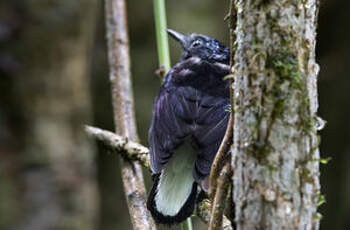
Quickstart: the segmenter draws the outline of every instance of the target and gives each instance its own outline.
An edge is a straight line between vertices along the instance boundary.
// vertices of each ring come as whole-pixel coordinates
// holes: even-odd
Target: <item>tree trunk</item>
[[[9,73],[8,81],[12,87],[3,87],[3,92],[9,99],[7,107],[11,109],[3,114],[10,119],[5,124],[8,133],[6,142],[2,142],[1,155],[1,166],[6,168],[7,174],[3,174],[11,188],[5,189],[0,198],[1,205],[8,202],[9,206],[0,206],[1,216],[11,210],[16,209],[9,216],[6,222],[1,223],[1,229],[31,230],[44,229],[94,229],[96,209],[96,187],[93,163],[93,148],[84,135],[82,125],[90,121],[89,72],[89,57],[88,53],[91,43],[94,30],[94,16],[96,12],[96,0],[90,0],[77,2],[69,0],[51,1],[44,0],[23,2],[7,1],[3,17],[9,16],[9,22],[16,25],[13,37],[7,41],[5,47],[7,52],[15,64],[13,71]],[[6,201],[8,197],[12,198],[10,202]],[[18,121],[21,125],[18,129]]]
[[[316,115],[318,106],[316,81],[319,68],[315,61],[315,42],[318,6],[318,0],[308,0],[304,1],[290,0],[271,1],[261,0],[254,1],[236,0],[237,16],[237,46],[235,56],[234,101],[234,143],[232,151],[233,185],[233,201],[235,205],[235,219],[238,230],[243,229],[319,229],[319,215],[317,211],[317,205],[320,197],[319,170],[319,156],[317,131],[320,121]]]

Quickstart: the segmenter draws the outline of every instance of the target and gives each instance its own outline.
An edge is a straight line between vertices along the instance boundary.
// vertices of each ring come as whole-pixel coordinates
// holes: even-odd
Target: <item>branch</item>
[[[116,133],[127,138],[132,141],[138,141],[138,138],[136,125],[132,89],[130,67],[129,42],[128,35],[126,9],[126,5],[125,0],[105,0],[106,25],[108,48],[108,56],[110,71],[110,79],[112,87],[112,98]],[[135,230],[151,230],[156,229],[154,222],[146,207],[146,191],[142,173],[142,167],[138,162],[134,162],[121,160],[122,179],[126,198],[133,228]]]
[[[209,230],[221,230],[223,225],[223,219],[226,203],[228,199],[227,198],[230,183],[232,174],[231,163],[230,161],[227,161],[225,165],[220,174],[220,177],[218,178],[218,182],[214,200],[213,201],[213,206],[212,208],[210,221]]]
[[[231,114],[230,117],[226,131],[225,135],[222,141],[218,151],[211,167],[210,175],[209,180],[209,192],[210,200],[212,200],[213,202],[216,193],[217,183],[218,178],[226,160],[228,155],[226,154],[228,150],[228,149],[232,143],[233,125],[233,117]]]
[[[85,126],[85,130],[88,135],[93,138],[97,140],[102,142],[108,149],[116,153],[118,153],[124,158],[129,161],[136,161],[149,170],[150,170],[150,166],[149,149],[138,143],[131,141],[124,137],[115,134],[115,133],[98,128],[90,126]]]
[[[226,131],[223,139],[214,159],[211,169],[209,180],[209,195],[211,200],[213,201],[215,196],[218,178],[221,171],[226,161],[228,148],[232,145],[233,137],[233,126],[234,122],[233,113],[233,109],[232,109]],[[235,37],[233,32],[235,28],[236,22],[235,17],[236,19],[236,13],[233,0],[230,0],[230,7],[229,14],[225,18],[225,19],[229,17],[230,21],[229,20],[230,38],[230,48],[231,52],[230,57],[230,69],[232,75],[235,68],[233,68],[234,64],[234,57],[235,49],[234,47]],[[234,88],[230,87],[230,92],[231,108],[235,107],[234,106],[233,95],[233,89]],[[232,87],[233,82],[233,78],[231,76],[229,79],[229,83]]]

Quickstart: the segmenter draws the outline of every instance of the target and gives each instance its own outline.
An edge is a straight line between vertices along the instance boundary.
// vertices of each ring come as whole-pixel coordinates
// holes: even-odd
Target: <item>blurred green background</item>
[[[103,1],[90,0],[0,0],[0,229],[32,230],[45,229],[131,229],[120,176],[119,162],[117,156],[107,153],[103,147],[90,142],[83,133],[82,124],[90,124],[113,131],[113,122],[107,61]],[[321,133],[322,138],[321,149],[322,157],[333,157],[329,164],[321,166],[321,177],[322,189],[327,201],[320,209],[323,216],[321,229],[350,229],[350,223],[350,113],[350,22],[350,0],[329,0],[321,2],[317,47],[317,60],[321,67],[319,78],[319,115],[329,123]],[[147,132],[151,117],[152,103],[161,83],[154,73],[158,66],[153,16],[152,1],[127,0],[133,82],[139,135],[143,144],[147,145]],[[183,33],[197,32],[208,35],[228,44],[228,30],[223,18],[227,14],[229,1],[199,0],[167,1],[168,27]],[[172,64],[178,60],[181,51],[174,41],[170,41]],[[150,185],[150,175],[145,171],[145,179]],[[195,229],[204,228],[202,224],[198,224]]]

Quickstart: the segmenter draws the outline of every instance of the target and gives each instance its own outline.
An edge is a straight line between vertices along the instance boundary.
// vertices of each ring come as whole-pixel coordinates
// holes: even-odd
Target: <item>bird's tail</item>
[[[154,175],[154,183],[148,198],[147,205],[154,219],[157,223],[170,225],[182,222],[193,213],[197,192],[197,183],[194,181],[192,173],[195,159],[194,154],[190,154],[185,152],[179,152],[174,154],[160,174]]]

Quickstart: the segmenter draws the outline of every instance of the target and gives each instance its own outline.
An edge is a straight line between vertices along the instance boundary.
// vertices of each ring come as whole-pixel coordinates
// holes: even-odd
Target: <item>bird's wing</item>
[[[155,102],[152,121],[149,133],[149,138],[151,165],[152,173],[159,173],[172,155],[175,149],[180,145],[181,145],[190,131],[192,119],[192,114],[195,109],[194,105],[191,103],[185,103],[180,91],[174,88],[170,90],[162,89]]]
[[[223,98],[215,98],[207,96],[202,98],[199,110],[199,115],[196,121],[197,127],[194,133],[194,139],[198,146],[197,153],[197,157],[194,170],[194,174],[196,181],[199,181],[209,174],[212,163],[220,145],[225,133],[227,126],[230,114],[230,103],[229,99]]]
[[[221,125],[217,126],[215,118],[218,111],[213,111],[211,104],[215,107],[222,106],[217,104],[215,95],[209,99],[204,99],[202,104],[203,91],[200,87],[196,89],[195,85],[202,86],[197,81],[206,80],[205,76],[211,77],[218,74],[219,83],[222,84],[222,78],[228,74],[228,66],[220,64],[212,64],[197,58],[191,58],[177,64],[171,69],[166,77],[166,81],[155,101],[151,126],[149,132],[149,138],[151,165],[152,173],[159,173],[170,158],[177,147],[183,143],[186,137],[197,129],[196,120],[198,117],[206,117],[205,124],[201,129],[203,132],[208,131],[206,135],[209,139],[217,133],[220,133],[222,127],[226,127],[227,122],[223,121]],[[218,118],[222,117],[222,113],[219,111]],[[204,138],[205,143],[210,141]],[[219,131],[214,131],[216,126]],[[204,85],[209,82],[203,82],[202,85]],[[229,100],[228,97],[222,100]],[[211,120],[214,124],[209,124]],[[203,104],[203,109],[200,105]],[[204,113],[200,116],[199,113]],[[215,85],[217,82],[213,82]]]

